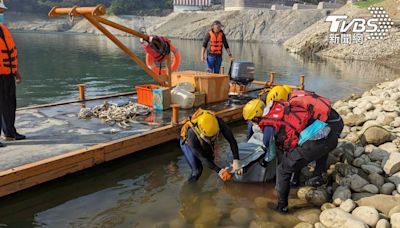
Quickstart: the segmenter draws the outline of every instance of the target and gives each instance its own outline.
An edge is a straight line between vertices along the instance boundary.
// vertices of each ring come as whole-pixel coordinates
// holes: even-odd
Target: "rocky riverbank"
[[[187,39],[202,39],[214,20],[219,20],[223,22],[224,26],[224,30],[229,40],[242,41],[273,42],[280,44],[326,16],[326,10],[309,9],[301,10],[277,10],[279,11],[253,9],[255,10],[231,11],[215,11],[185,12],[173,13],[165,17],[141,16],[105,16],[106,18],[131,28],[139,30],[144,28],[148,34],[153,34],[164,35],[172,38]],[[11,12],[7,16],[6,20],[9,27],[15,30],[42,31],[72,32],[79,33],[100,34],[94,27],[85,20],[76,17],[74,22],[70,22],[66,17],[62,17],[55,19],[49,19],[44,15],[26,15]],[[118,35],[126,35],[118,31],[112,31]]]
[[[298,217],[302,222],[296,227],[346,227],[376,227],[380,228],[387,227],[400,227],[400,112],[400,79],[390,82],[385,82],[359,96],[354,96],[348,100],[335,102],[334,107],[342,116],[345,124],[338,147],[330,153],[328,161],[329,168],[327,178],[327,185],[319,188],[303,187],[298,190],[298,197],[316,206],[320,206],[322,210],[316,210],[308,216]],[[304,179],[310,176],[310,166],[302,170],[302,178]]]
[[[400,53],[400,0],[386,0],[373,6],[379,6],[384,8],[394,23],[390,32],[390,36],[383,40],[368,40],[366,39],[362,45],[356,44],[329,44],[329,32],[330,22],[325,22],[325,18],[324,18],[286,41],[284,45],[290,52],[308,55],[315,54],[325,57],[355,60],[362,60],[375,61],[391,67],[400,68],[400,61],[399,57]],[[334,15],[346,15],[352,18],[372,18],[367,8],[360,8],[352,4],[348,4],[332,13]]]

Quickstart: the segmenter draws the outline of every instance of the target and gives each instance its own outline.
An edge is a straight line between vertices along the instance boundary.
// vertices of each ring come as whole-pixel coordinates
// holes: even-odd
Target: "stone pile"
[[[322,206],[318,222],[303,221],[297,227],[328,227],[380,227],[400,227],[400,107],[400,78],[394,81],[382,83],[358,97],[354,96],[348,100],[335,102],[334,107],[342,116],[345,124],[338,147],[330,153],[328,161],[328,185],[318,188],[306,187],[298,189],[298,197],[318,206]],[[306,176],[311,173],[308,167],[303,170],[302,174]]]

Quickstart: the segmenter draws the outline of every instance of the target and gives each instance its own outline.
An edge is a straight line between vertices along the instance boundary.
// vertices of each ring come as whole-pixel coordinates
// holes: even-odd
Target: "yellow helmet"
[[[196,117],[197,128],[202,135],[206,137],[210,137],[210,138],[215,136],[218,135],[220,129],[219,128],[218,120],[217,119],[214,115],[209,112],[205,110],[203,110],[203,112],[197,119]]]
[[[266,104],[267,104],[272,101],[287,101],[289,92],[283,87],[285,86],[275,86],[275,87],[271,89],[271,90],[268,94],[266,100]]]
[[[265,108],[265,105],[263,101],[259,99],[253,99],[246,104],[243,109],[243,118],[246,120],[251,120],[255,118],[256,117],[262,117],[264,108]]]
[[[283,85],[283,87],[288,93],[289,95],[292,91],[292,88],[288,85]]]

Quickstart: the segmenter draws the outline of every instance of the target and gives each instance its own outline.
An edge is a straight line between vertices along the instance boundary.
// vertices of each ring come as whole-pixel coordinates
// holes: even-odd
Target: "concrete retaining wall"
[[[292,8],[291,6],[279,5],[276,4],[271,6],[271,10],[291,10]]]
[[[258,8],[269,9],[274,5],[289,5],[293,4],[294,0],[225,0],[225,11],[240,10],[252,8]]]
[[[334,9],[339,8],[343,6],[342,4],[334,3],[323,2],[319,2],[318,7],[317,5],[317,9]]]
[[[317,9],[317,5],[313,5],[301,4],[295,3],[297,4],[294,4],[292,9],[294,10],[305,9]]]
[[[190,11],[196,11],[201,10],[203,9],[199,6],[195,6],[181,5],[175,5],[174,8],[174,12]]]

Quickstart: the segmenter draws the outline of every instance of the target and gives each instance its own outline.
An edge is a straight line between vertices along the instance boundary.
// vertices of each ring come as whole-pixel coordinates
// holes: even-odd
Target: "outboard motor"
[[[254,79],[255,69],[254,63],[249,61],[241,60],[233,61],[230,68],[229,72],[230,80],[230,93],[231,101],[236,104],[243,104],[248,102],[251,98],[251,97],[243,94]]]
[[[233,62],[231,67],[230,78],[231,82],[241,85],[247,86],[249,84],[254,80],[255,68],[253,63],[249,61],[244,61],[240,60],[242,61],[235,61]]]

